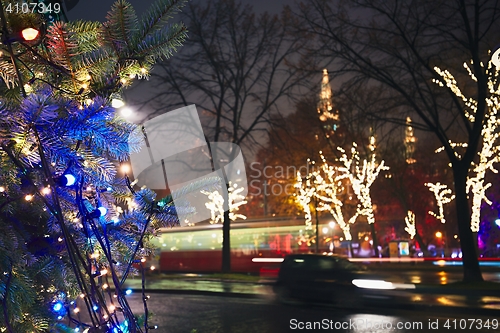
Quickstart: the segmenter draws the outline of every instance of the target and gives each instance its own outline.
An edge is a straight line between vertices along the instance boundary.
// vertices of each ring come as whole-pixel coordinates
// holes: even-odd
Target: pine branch
[[[186,4],[187,0],[161,0],[156,2],[145,12],[141,18],[141,23],[139,33],[140,39],[138,40],[143,41],[147,35],[155,33],[157,30],[161,30],[168,22],[172,18],[174,14],[178,13],[181,9]]]
[[[133,47],[133,40],[138,30],[138,20],[135,11],[131,5],[131,4],[124,0],[117,0],[106,17],[108,21],[103,24],[103,28],[105,33],[110,39],[114,46],[118,54],[127,54],[125,53]]]
[[[178,47],[180,47],[187,37],[187,28],[182,24],[175,24],[169,27],[165,27],[147,36],[137,47],[137,54],[139,57],[147,59],[151,63],[160,58],[169,58]]]

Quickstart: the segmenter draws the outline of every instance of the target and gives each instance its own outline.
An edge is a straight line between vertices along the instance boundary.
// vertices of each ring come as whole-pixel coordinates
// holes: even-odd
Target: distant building
[[[321,85],[321,91],[319,95],[319,100],[317,108],[317,111],[319,115],[319,119],[324,123],[325,133],[327,137],[332,134],[336,131],[339,125],[339,114],[338,110],[334,110],[332,102],[332,91],[331,87],[329,83],[329,77],[327,69],[323,69],[323,75]]]
[[[405,155],[406,163],[408,164],[412,164],[416,163],[416,160],[413,155],[415,151],[417,139],[414,135],[413,127],[411,125],[411,118],[407,116],[406,122],[406,126],[404,143],[405,147]]]

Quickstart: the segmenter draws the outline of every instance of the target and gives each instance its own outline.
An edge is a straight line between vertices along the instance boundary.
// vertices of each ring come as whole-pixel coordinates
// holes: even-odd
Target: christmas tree
[[[32,332],[143,332],[149,330],[147,304],[141,321],[131,312],[122,285],[128,275],[142,270],[142,259],[151,254],[149,242],[158,228],[178,223],[175,209],[169,197],[157,199],[154,192],[146,188],[135,188],[126,174],[120,171],[120,165],[127,161],[129,153],[139,148],[143,138],[140,128],[122,119],[111,105],[111,101],[136,79],[146,78],[156,60],[170,57],[187,36],[184,24],[166,24],[184,4],[185,0],[159,0],[139,19],[131,5],[123,0],[118,0],[109,11],[105,22],[62,22],[62,7],[53,1],[39,1],[26,7],[27,2],[2,0],[0,60],[1,93],[0,106],[0,308],[0,331],[9,333]]]

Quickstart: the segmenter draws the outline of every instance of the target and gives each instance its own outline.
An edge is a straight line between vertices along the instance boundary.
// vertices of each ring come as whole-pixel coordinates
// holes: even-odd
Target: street
[[[388,332],[500,332],[499,318],[473,315],[469,316],[453,314],[451,308],[449,313],[419,312],[403,311],[392,308],[372,310],[368,312],[347,311],[342,309],[319,305],[297,305],[291,306],[277,304],[270,295],[268,299],[253,299],[211,296],[175,295],[158,293],[150,295],[148,306],[152,315],[150,319],[150,326],[158,324],[158,329],[152,332],[170,333],[273,333],[303,331],[340,332],[358,332],[362,333],[375,332],[379,333]],[[130,301],[132,308],[136,314],[142,314],[142,305],[140,294],[135,293],[130,296]]]

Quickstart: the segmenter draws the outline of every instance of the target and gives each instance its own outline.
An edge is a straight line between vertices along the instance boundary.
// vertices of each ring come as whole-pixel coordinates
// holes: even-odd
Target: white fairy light
[[[439,213],[437,214],[431,211],[427,212],[443,223],[447,222],[446,221],[444,215],[444,204],[450,203],[455,197],[452,193],[451,189],[447,189],[447,185],[438,183],[435,184],[431,183],[425,183],[425,186],[429,187],[429,190],[434,193],[437,202]]]
[[[353,143],[351,150],[351,158],[349,158],[345,152],[345,150],[339,147],[338,148],[342,155],[340,159],[344,166],[338,169],[342,174],[341,178],[348,178],[350,182],[354,192],[360,203],[357,210],[358,214],[366,216],[368,224],[373,224],[375,220],[372,203],[370,189],[371,186],[382,170],[389,170],[389,167],[385,166],[383,160],[379,163],[376,161],[375,154],[371,154],[370,160],[365,159],[361,162],[357,148],[357,144]]]
[[[487,110],[481,133],[481,144],[478,153],[478,160],[477,164],[473,164],[470,175],[467,180],[467,186],[466,191],[472,194],[471,221],[471,230],[475,232],[479,231],[480,215],[481,205],[483,201],[491,206],[491,202],[486,195],[486,190],[491,187],[491,183],[485,183],[485,178],[487,170],[497,173],[494,164],[500,161],[500,150],[498,146],[500,120],[498,117],[498,112],[500,108],[500,87],[498,83],[498,69],[494,69],[494,64],[490,62],[486,73],[490,76],[487,84],[489,93],[485,100],[487,106]],[[477,101],[472,98],[467,98],[459,89],[453,76],[447,71],[443,71],[435,67],[436,72],[443,78],[443,81],[457,97],[461,98],[468,110],[464,110],[466,118],[472,123],[475,119],[475,114],[477,110]],[[476,77],[467,63],[464,63],[464,67],[473,81],[477,81]],[[467,147],[467,144],[455,144],[450,142],[451,148],[462,147]],[[455,151],[455,155],[460,158],[459,154]],[[444,150],[442,146],[437,152]]]
[[[222,223],[224,220],[224,199],[218,190],[210,192],[204,190],[200,192],[208,197],[209,201],[205,203],[206,208],[210,210],[211,214],[211,224]],[[244,196],[240,194],[244,189],[244,187],[240,187],[238,188],[237,184],[230,184],[228,188],[229,210],[229,220],[234,221],[237,219],[246,219],[246,215],[234,213],[239,210],[239,206],[243,205],[247,203]]]
[[[300,171],[297,174],[297,180],[294,186],[298,190],[298,194],[294,197],[304,211],[305,217],[306,230],[312,230],[312,218],[310,204],[311,204],[311,200],[315,195],[316,189],[311,183],[311,178],[316,177],[316,172],[311,173],[307,175],[305,179],[302,178]]]
[[[406,231],[407,231],[410,236],[411,239],[413,239],[416,234],[415,218],[415,214],[411,211],[408,211],[407,215],[405,218],[406,225],[405,230]]]

